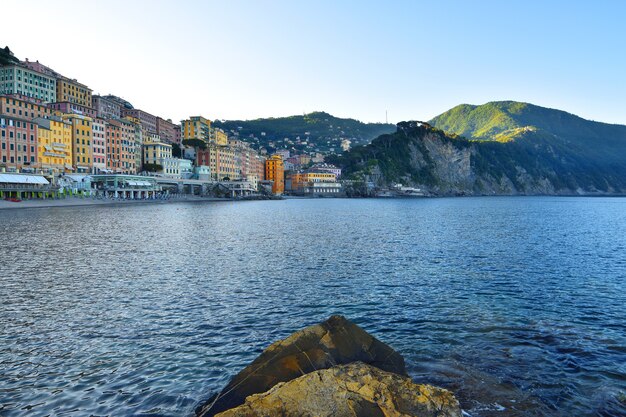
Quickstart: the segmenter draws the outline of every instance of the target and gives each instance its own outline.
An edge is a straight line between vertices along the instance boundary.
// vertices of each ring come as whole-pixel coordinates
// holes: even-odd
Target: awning
[[[12,174],[0,173],[0,183],[26,184],[39,184],[46,185],[50,183],[46,180],[43,176],[34,175]]]

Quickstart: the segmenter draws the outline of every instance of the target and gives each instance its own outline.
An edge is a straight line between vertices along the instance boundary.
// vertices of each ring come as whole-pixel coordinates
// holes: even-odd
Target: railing
[[[0,191],[28,191],[43,192],[58,191],[60,187],[56,186],[49,185],[45,185],[41,186],[37,184],[9,185],[0,184]]]

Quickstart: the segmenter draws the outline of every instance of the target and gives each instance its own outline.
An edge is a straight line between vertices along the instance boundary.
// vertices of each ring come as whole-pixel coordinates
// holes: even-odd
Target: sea
[[[341,313],[404,356],[409,374],[417,382],[443,386],[457,395],[466,416],[626,416],[626,198],[582,197],[461,197],[408,199],[287,199],[279,201],[238,201],[0,210],[0,416],[192,416],[198,405],[220,389],[268,345],[304,327]]]

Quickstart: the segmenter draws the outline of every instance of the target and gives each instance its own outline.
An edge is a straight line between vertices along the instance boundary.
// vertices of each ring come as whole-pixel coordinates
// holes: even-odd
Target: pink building
[[[174,130],[174,134],[175,134],[174,138],[174,142],[178,144],[181,144],[181,126],[179,125],[175,125]]]
[[[35,169],[37,161],[37,124],[27,120],[6,116],[0,116],[0,166],[14,172],[31,169]]]
[[[104,119],[121,119],[121,105],[115,100],[105,97],[97,95],[93,95],[92,98],[92,106],[96,113],[97,117]]]
[[[106,168],[106,120],[99,118],[94,118],[92,122],[92,139],[91,143],[92,149],[93,173],[105,172]]]
[[[138,109],[131,109],[121,108],[121,116],[124,117],[126,116],[135,118],[139,120],[141,124],[142,132],[143,136],[147,137],[151,134],[157,134],[157,117]]]
[[[63,113],[74,114],[78,114],[94,118],[96,117],[96,111],[92,108],[69,102],[57,102],[48,104],[48,107],[52,110],[59,111]]]
[[[166,120],[160,117],[157,117],[157,122],[156,124],[157,132],[155,132],[159,135],[161,140],[166,143],[176,143],[176,124],[172,123],[171,119]]]

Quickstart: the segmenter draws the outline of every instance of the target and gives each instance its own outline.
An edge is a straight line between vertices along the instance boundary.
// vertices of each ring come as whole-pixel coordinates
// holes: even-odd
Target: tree
[[[181,158],[182,156],[182,151],[181,146],[177,143],[173,143],[172,146],[172,156],[176,158]]]
[[[163,166],[159,164],[143,164],[143,170],[149,172],[159,172],[163,170]]]

